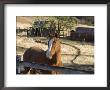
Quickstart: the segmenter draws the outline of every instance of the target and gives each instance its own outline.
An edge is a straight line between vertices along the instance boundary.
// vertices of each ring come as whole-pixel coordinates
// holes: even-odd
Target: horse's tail
[[[23,61],[29,61],[31,57],[31,48],[30,48],[26,50],[23,55]]]

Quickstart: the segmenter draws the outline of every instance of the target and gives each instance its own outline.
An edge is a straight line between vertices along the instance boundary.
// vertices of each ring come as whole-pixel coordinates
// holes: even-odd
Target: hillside
[[[80,17],[82,16],[78,17],[79,16],[75,17],[72,17],[68,16],[64,17],[66,16],[59,17],[51,16],[42,16],[44,17],[40,16],[17,16],[16,19],[16,27],[18,28],[25,29],[23,28],[28,28],[32,26],[35,20],[45,20],[43,21],[47,20],[52,21],[52,20],[56,22],[58,22],[58,20],[60,20],[62,25],[68,28],[72,27],[72,25],[73,27],[77,20],[78,24],[94,25],[94,17],[90,16],[92,17],[88,16],[83,17],[85,16]],[[62,21],[66,21],[67,22],[62,22]]]
[[[17,26],[15,27],[20,28],[22,29],[27,28],[32,26],[33,22],[35,19],[35,17],[27,16],[17,16],[16,19],[16,24]]]

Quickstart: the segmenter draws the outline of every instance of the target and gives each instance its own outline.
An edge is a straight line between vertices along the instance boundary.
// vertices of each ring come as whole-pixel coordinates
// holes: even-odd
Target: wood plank
[[[92,71],[88,71],[76,69],[69,68],[63,67],[51,66],[44,64],[40,64],[36,63],[32,62],[34,63],[30,62],[18,61],[17,62],[17,69],[20,70],[18,68],[22,67],[26,66],[24,67],[29,67],[37,69],[47,70],[52,71],[59,71],[63,73],[64,74],[93,74],[93,72]]]

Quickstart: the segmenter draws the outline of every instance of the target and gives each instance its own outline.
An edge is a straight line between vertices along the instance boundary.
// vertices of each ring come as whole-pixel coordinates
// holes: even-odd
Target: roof
[[[94,28],[94,26],[90,26],[81,24],[79,24],[75,27],[77,28],[78,27],[89,28]]]

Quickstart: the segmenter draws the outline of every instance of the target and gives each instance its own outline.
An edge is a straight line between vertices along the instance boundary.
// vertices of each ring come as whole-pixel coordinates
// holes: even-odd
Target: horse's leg
[[[30,70],[30,74],[37,74],[36,70],[37,69],[33,68]]]
[[[53,72],[46,70],[41,70],[41,73],[44,74],[51,74]]]
[[[27,74],[29,72],[30,68],[31,67],[24,67],[25,70],[20,73],[25,74]]]
[[[52,71],[51,74],[64,74],[62,72],[58,71]]]
[[[57,74],[57,72],[55,71],[51,71],[51,74]]]

